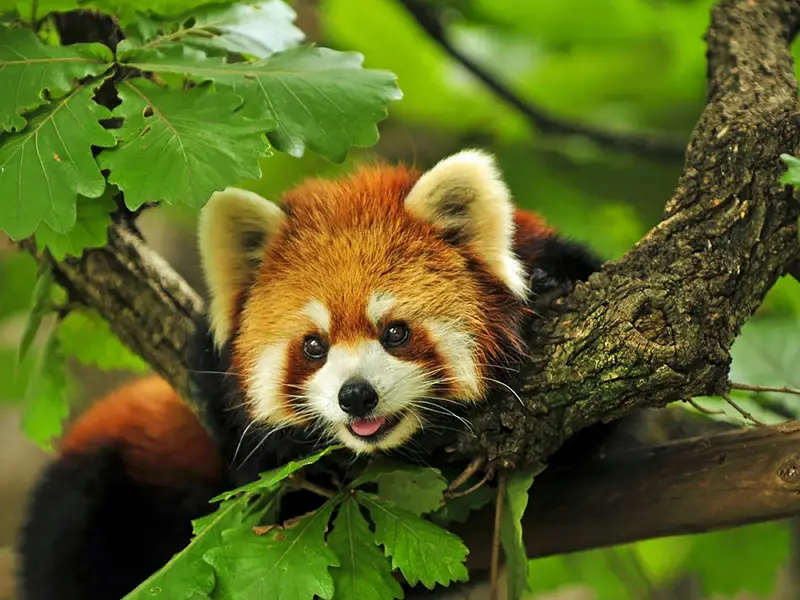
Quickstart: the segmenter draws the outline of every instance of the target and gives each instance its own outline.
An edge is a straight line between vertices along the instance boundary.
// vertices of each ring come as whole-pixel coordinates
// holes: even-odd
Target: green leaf
[[[84,249],[102,247],[107,244],[108,236],[108,226],[112,223],[111,214],[116,207],[111,194],[107,193],[99,198],[88,198],[80,196],[78,200],[75,226],[66,233],[58,233],[44,223],[40,224],[35,233],[36,246],[41,250],[46,247],[57,261],[63,261],[67,256],[80,257]]]
[[[92,154],[92,146],[108,147],[115,144],[114,137],[98,123],[97,118],[108,118],[111,112],[92,101],[93,89],[89,86],[82,86],[77,90],[37,111],[32,115],[26,129],[19,133],[0,138],[0,228],[6,231],[16,241],[32,234],[42,220],[58,233],[65,233],[74,227],[76,219],[76,202],[78,194],[92,198],[100,196],[106,188],[106,182]]]
[[[522,526],[521,521],[528,503],[528,492],[537,473],[529,473],[517,471],[508,477],[505,493],[503,499],[504,505],[501,519],[500,538],[504,553],[508,571],[507,582],[507,597],[511,600],[517,600],[522,598],[523,594],[531,591],[528,581],[528,559],[522,536]]]
[[[747,593],[763,597],[773,596],[778,574],[789,558],[790,532],[785,522],[770,522],[695,536],[692,550],[686,564],[700,576],[704,593],[707,597],[726,596]]]
[[[123,190],[127,207],[134,209],[149,201],[182,202],[196,208],[201,207],[214,192],[245,178],[257,178],[261,175],[257,158],[267,154],[269,149],[263,137],[266,121],[258,122],[247,118],[237,111],[242,102],[241,96],[228,92],[212,93],[210,85],[199,86],[186,90],[173,90],[162,88],[144,79],[123,82],[118,88],[122,103],[114,111],[115,116],[125,118],[122,127],[114,131],[121,143],[117,148],[102,153],[98,159],[103,169],[111,169],[109,180]]]
[[[167,564],[122,599],[129,600],[161,599],[166,600],[199,600],[208,598],[215,586],[215,574],[211,566],[203,560],[202,554],[224,544],[223,533],[237,525],[246,506],[246,496],[226,503],[213,513],[202,519],[202,527],[195,525],[197,533],[188,546],[173,556]]]
[[[68,400],[69,390],[64,357],[59,345],[58,337],[52,332],[43,349],[38,369],[31,374],[25,396],[25,405],[22,417],[22,428],[27,437],[47,450],[52,450],[52,439],[61,434],[63,421],[68,413]]]
[[[38,276],[37,272],[38,266],[33,256],[26,252],[10,252],[8,253],[0,253],[0,282],[2,282],[4,293],[0,293],[0,320],[24,310],[29,310],[30,302]]]
[[[265,0],[251,4],[213,4],[202,6],[190,11],[180,22],[179,27],[164,27],[165,23],[150,22],[138,28],[142,34],[137,43],[149,42],[145,46],[152,48],[165,43],[179,41],[183,44],[196,47],[210,53],[221,51],[247,55],[257,58],[265,58],[275,53],[298,45],[306,36],[293,24],[296,17],[295,11],[282,0]]]
[[[378,484],[378,496],[391,501],[400,507],[417,515],[421,515],[437,509],[441,505],[444,493],[448,484],[438,469],[398,463],[389,463],[368,469],[353,483],[353,487],[368,482],[373,481]]]
[[[48,266],[43,263],[39,268],[37,280],[34,289],[29,313],[25,325],[21,339],[18,354],[18,363],[23,361],[38,331],[44,317],[51,309],[50,301],[54,280],[51,272]]]
[[[800,185],[800,159],[785,153],[780,155],[781,160],[786,164],[788,168],[781,178],[779,182],[790,184],[796,186]]]
[[[174,46],[161,50],[132,48],[121,44],[120,59],[144,71],[184,74],[200,81],[211,80],[222,86],[227,86],[243,97],[248,114],[261,114],[263,119],[277,122],[277,127],[268,134],[271,143],[279,150],[298,157],[308,148],[334,161],[343,161],[349,146],[371,146],[379,139],[376,123],[386,118],[388,102],[402,97],[394,75],[388,72],[362,68],[363,56],[357,53],[343,53],[324,48],[312,47],[291,49],[259,61],[228,64],[182,47]]]
[[[211,502],[215,502],[228,499],[238,494],[256,492],[260,490],[271,490],[278,484],[298,470],[314,463],[332,452],[341,448],[341,445],[332,445],[314,454],[299,460],[290,462],[278,468],[260,474],[259,480],[250,483],[230,491],[225,492],[212,499]]]
[[[358,502],[368,509],[372,520],[375,524],[375,542],[384,546],[385,554],[391,556],[393,568],[399,568],[407,582],[412,585],[420,582],[431,590],[436,584],[447,585],[452,581],[466,581],[469,575],[464,563],[469,550],[457,536],[418,516],[372,494],[357,492],[355,497]]]
[[[145,372],[149,370],[149,366],[137,355],[130,351],[111,330],[108,322],[95,311],[87,310],[72,310],[61,322],[58,329],[58,333],[63,350],[68,355],[74,356],[81,362],[88,365],[94,365],[104,370],[122,369],[137,372]]]
[[[276,528],[261,537],[244,528],[226,538],[225,544],[211,550],[205,554],[205,559],[214,567],[217,574],[217,585],[214,590],[214,600],[261,600],[267,598],[290,598],[294,600],[312,600],[316,595],[325,600],[332,600],[334,592],[334,583],[328,568],[340,565],[336,555],[326,544],[325,534],[332,511],[342,498],[336,498],[329,501],[319,509],[301,519],[290,528]]]
[[[393,576],[390,563],[375,545],[372,533],[355,500],[349,498],[344,501],[334,522],[334,528],[328,538],[329,545],[339,558],[341,565],[332,570],[335,592],[334,600],[381,600],[403,598],[404,594],[402,588]]]
[[[91,75],[99,75],[109,68],[112,60],[112,53],[108,47],[98,43],[55,46],[43,44],[29,28],[0,28],[0,86],[4,90],[0,97],[0,131],[21,131],[27,124],[22,114],[48,103],[48,98],[57,99],[72,90],[76,79]]]
[[[446,500],[445,505],[428,516],[434,522],[442,526],[455,522],[462,523],[467,521],[474,510],[478,510],[492,501],[496,493],[495,489],[487,485],[485,485],[466,495]],[[465,483],[465,487],[469,485]]]

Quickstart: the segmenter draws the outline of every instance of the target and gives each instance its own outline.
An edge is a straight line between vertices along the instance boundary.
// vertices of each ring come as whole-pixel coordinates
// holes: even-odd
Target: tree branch
[[[724,0],[714,9],[708,34],[709,100],[688,145],[684,172],[660,222],[620,260],[609,264],[538,318],[528,337],[535,351],[518,381],[525,407],[512,395],[499,392],[469,415],[475,434],[464,434],[455,444],[456,455],[484,456],[495,465],[539,465],[570,436],[584,427],[692,396],[727,392],[731,343],[776,281],[798,257],[797,226],[800,204],[779,183],[782,152],[796,152],[799,142],[797,89],[789,46],[800,21],[800,0]],[[27,246],[41,260],[50,261],[58,279],[74,297],[97,309],[126,344],[146,359],[187,398],[191,398],[185,350],[202,303],[169,266],[122,226],[114,227],[106,248],[87,250],[83,258],[59,263]],[[705,476],[681,450],[657,452],[648,458],[622,460],[620,472],[603,462],[585,476],[575,472],[550,485],[572,491],[551,496],[565,505],[543,506],[533,493],[534,514],[547,515],[536,527],[563,519],[560,534],[541,534],[542,539],[575,540],[575,547],[664,534],[664,506],[646,503],[648,486],[664,486],[668,474],[676,484],[684,477],[686,502],[708,497],[700,486],[688,485],[694,476],[713,478],[723,472],[741,485],[749,485],[744,462],[729,470],[736,440],[747,441],[747,453],[752,453],[756,438],[731,438],[723,446],[727,460],[715,463],[711,455],[704,455]],[[712,525],[725,526],[758,518],[777,518],[800,507],[778,492],[753,499],[748,513],[733,506],[718,520],[701,506],[685,512],[675,532],[696,530],[707,517]],[[603,529],[613,532],[611,512],[615,511],[620,533],[603,540],[580,534],[575,524],[589,519],[596,507],[604,506]],[[642,517],[625,528],[630,512],[619,496],[636,499]],[[757,437],[764,441],[762,467],[774,469],[765,456],[779,444],[775,438]],[[540,546],[531,538],[533,553],[565,551],[565,546]],[[747,435],[767,436],[768,429]],[[569,518],[557,515],[569,508]]]
[[[697,533],[793,516],[800,512],[800,455],[797,451],[800,440],[800,422],[792,422],[783,430],[772,428],[747,429],[678,441],[661,446],[619,452],[546,471],[537,477],[531,489],[529,504],[523,520],[524,538],[529,557],[539,557],[613,545],[657,537]],[[488,505],[465,524],[454,526],[453,531],[464,538],[470,549],[470,568],[487,569],[491,562],[493,507]]]
[[[517,110],[537,129],[546,134],[583,137],[588,138],[604,148],[646,155],[660,159],[681,160],[684,156],[686,146],[684,141],[666,138],[656,135],[644,135],[632,133],[614,132],[591,126],[578,124],[558,117],[522,98],[488,71],[455,47],[446,37],[439,17],[425,0],[401,0],[401,3],[420,26],[446,53],[469,71],[489,88],[502,100]]]

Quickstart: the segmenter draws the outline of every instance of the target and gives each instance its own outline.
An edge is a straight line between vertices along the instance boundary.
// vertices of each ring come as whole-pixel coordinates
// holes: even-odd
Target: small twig
[[[501,472],[497,490],[494,527],[492,543],[492,547],[490,571],[490,582],[491,587],[490,596],[490,600],[498,600],[499,594],[499,574],[500,552],[500,535],[507,480],[507,476]]]
[[[425,4],[425,0],[402,0],[400,2],[432,39],[450,56],[457,61],[479,79],[500,98],[524,115],[532,125],[544,133],[581,136],[591,139],[603,147],[640,154],[644,153],[655,157],[682,160],[686,149],[686,143],[678,140],[655,136],[649,136],[612,132],[590,126],[573,123],[550,114],[539,107],[520,98],[517,94],[482,67],[465,55],[447,40],[438,15]]]
[[[765,386],[744,384],[731,382],[730,385],[731,389],[735,389],[747,391],[764,392],[773,392],[800,395],[800,389],[796,388],[787,387]]]
[[[466,490],[451,492],[449,490],[445,492],[444,496],[446,500],[450,500],[468,495],[476,491],[488,482],[492,477],[492,471],[487,469],[487,470],[481,480]]]
[[[697,410],[702,413],[708,415],[715,415],[724,414],[724,411],[720,410],[714,410],[706,408],[702,406],[693,399],[691,398],[687,398],[686,401]]]
[[[447,489],[447,493],[451,493],[463,485],[474,474],[485,464],[485,457],[479,456],[472,460],[469,464],[450,484]]]
[[[303,489],[319,495],[329,499],[334,497],[338,494],[334,491],[333,491],[313,483],[300,476],[293,475],[289,477],[293,487],[297,489]]]
[[[744,409],[731,399],[729,395],[725,394],[721,394],[721,396],[727,403],[744,417],[759,426],[766,427],[770,426],[758,419]]]

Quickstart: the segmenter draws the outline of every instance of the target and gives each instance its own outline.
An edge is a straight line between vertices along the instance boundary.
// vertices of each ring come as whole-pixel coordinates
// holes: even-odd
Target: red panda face
[[[281,208],[242,190],[226,190],[209,201],[201,222],[201,250],[212,297],[211,318],[217,343],[231,342],[234,367],[240,375],[249,417],[256,423],[314,428],[360,452],[399,446],[425,424],[426,415],[448,411],[448,403],[479,401],[487,392],[489,371],[505,358],[502,338],[517,340],[516,322],[508,313],[521,310],[526,292],[522,267],[511,251],[513,213],[508,196],[487,156],[473,152],[453,156],[422,176],[401,167],[370,167],[343,181],[311,181],[288,193]]]

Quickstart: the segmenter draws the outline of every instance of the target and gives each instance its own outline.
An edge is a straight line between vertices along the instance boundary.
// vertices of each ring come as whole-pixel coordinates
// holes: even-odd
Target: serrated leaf
[[[375,542],[383,546],[386,555],[391,556],[393,568],[399,568],[410,586],[420,582],[431,590],[437,583],[446,586],[452,581],[467,581],[468,573],[464,563],[469,551],[462,541],[452,533],[388,501],[383,500],[372,494],[357,492],[355,496],[356,500],[369,511],[371,518],[375,525]]]
[[[78,197],[77,205],[76,222],[73,228],[65,233],[58,233],[44,223],[40,224],[35,233],[36,246],[41,250],[47,248],[57,261],[64,260],[67,256],[80,257],[84,249],[106,246],[108,238],[108,227],[111,223],[111,213],[115,210],[116,206],[110,194],[105,194],[99,198]]]
[[[54,280],[48,265],[42,263],[39,268],[37,279],[33,292],[30,309],[26,321],[19,346],[18,355],[18,362],[22,362],[35,338],[44,317],[51,309],[50,303]]]
[[[61,322],[58,329],[58,334],[65,354],[73,356],[84,364],[97,366],[104,370],[121,369],[137,372],[145,372],[150,368],[142,359],[127,348],[111,330],[108,322],[94,310],[72,310]]]
[[[202,558],[205,552],[212,550],[224,543],[223,536],[224,532],[237,525],[246,506],[246,498],[243,497],[224,504],[215,512],[201,520],[202,524],[196,535],[186,547],[171,558],[169,562],[135,589],[123,598],[123,600],[199,600],[208,598],[215,586],[216,577],[213,568]]]
[[[122,103],[114,111],[115,116],[125,118],[122,127],[114,131],[120,141],[120,146],[100,154],[99,161],[102,168],[110,170],[109,180],[123,190],[126,205],[133,210],[150,201],[180,202],[199,208],[217,191],[241,179],[258,178],[261,172],[257,158],[267,155],[269,148],[263,137],[267,121],[253,121],[236,112],[242,102],[241,97],[230,92],[212,93],[210,85],[199,86],[186,90],[173,90],[162,88],[144,79],[123,82],[118,88]]]
[[[782,176],[780,180],[781,182],[796,186],[800,185],[800,159],[788,154],[781,154],[780,158],[788,167],[786,171]]]
[[[328,537],[328,542],[331,548],[338,556],[341,564],[332,570],[335,590],[334,600],[382,600],[403,598],[404,594],[402,588],[392,574],[391,566],[388,560],[379,550],[374,542],[374,537],[365,518],[361,514],[358,504],[351,497],[344,501],[334,522],[333,530]]]
[[[76,218],[76,202],[78,194],[92,198],[100,196],[106,188],[106,182],[92,154],[92,146],[108,147],[115,145],[114,137],[99,124],[97,119],[110,117],[110,111],[92,101],[93,88],[84,86],[35,112],[22,132],[0,138],[0,226],[14,241],[29,236],[43,220],[57,233],[65,233],[74,227]]]
[[[211,502],[226,500],[236,495],[256,492],[260,490],[269,490],[273,488],[282,481],[297,471],[316,462],[325,456],[342,447],[341,445],[334,445],[325,448],[317,453],[296,461],[292,461],[278,468],[260,474],[259,479],[255,481],[235,489],[222,493],[211,500]]]
[[[518,600],[527,592],[531,591],[528,581],[528,559],[522,536],[522,526],[521,521],[528,503],[528,493],[536,474],[517,471],[508,477],[503,499],[504,505],[501,518],[500,538],[504,553],[508,572],[507,579],[507,599],[512,600]]]
[[[317,47],[298,48],[275,54],[265,60],[227,64],[220,58],[209,58],[196,51],[177,46],[160,49],[138,49],[123,45],[120,51],[121,60],[144,71],[184,74],[199,81],[212,80],[220,86],[226,86],[243,97],[248,114],[262,114],[264,118],[276,121],[277,126],[267,134],[275,148],[294,156],[301,157],[307,148],[336,162],[343,160],[349,147],[373,145],[378,139],[376,123],[386,118],[388,102],[402,98],[394,75],[390,72],[362,68],[363,56],[357,53],[345,53]]]
[[[69,392],[65,361],[57,336],[52,332],[44,346],[39,364],[29,378],[28,386],[26,390],[24,411],[22,417],[22,428],[27,437],[45,449],[52,450],[52,440],[61,433],[63,421],[68,413],[68,403],[67,399]]]
[[[29,28],[0,28],[0,87],[4,91],[0,96],[0,131],[20,131],[27,125],[23,114],[47,103],[64,95],[74,87],[76,79],[91,75],[99,75],[111,66],[112,52],[107,46],[98,43],[55,46],[43,44]]]
[[[150,20],[137,22],[135,26],[138,34],[136,42],[150,48],[176,41],[199,48],[210,53],[217,51],[237,53],[258,58],[265,58],[277,52],[297,46],[305,37],[302,31],[294,26],[296,12],[282,0],[265,0],[251,4],[213,4],[197,7],[178,20],[181,25],[169,27],[169,23]]]
[[[442,526],[454,522],[462,523],[467,521],[471,516],[473,511],[477,510],[488,504],[495,497],[496,491],[494,488],[484,485],[471,493],[446,500],[445,505],[428,516],[434,522]],[[465,483],[465,487],[469,485]]]
[[[448,483],[438,469],[399,463],[391,463],[377,466],[369,469],[359,477],[357,481],[353,483],[353,487],[368,482],[376,482],[378,486],[378,496],[391,501],[402,508],[414,513],[418,516],[435,510],[440,507]]]
[[[217,584],[214,591],[214,600],[261,600],[267,598],[290,598],[294,600],[312,600],[316,595],[324,600],[332,600],[334,591],[333,580],[329,571],[330,567],[340,565],[337,556],[326,544],[325,535],[332,511],[341,499],[337,498],[329,501],[315,512],[302,518],[291,528],[277,528],[260,537],[243,528],[226,539],[226,543],[206,553],[205,558],[214,568],[217,574]]]

